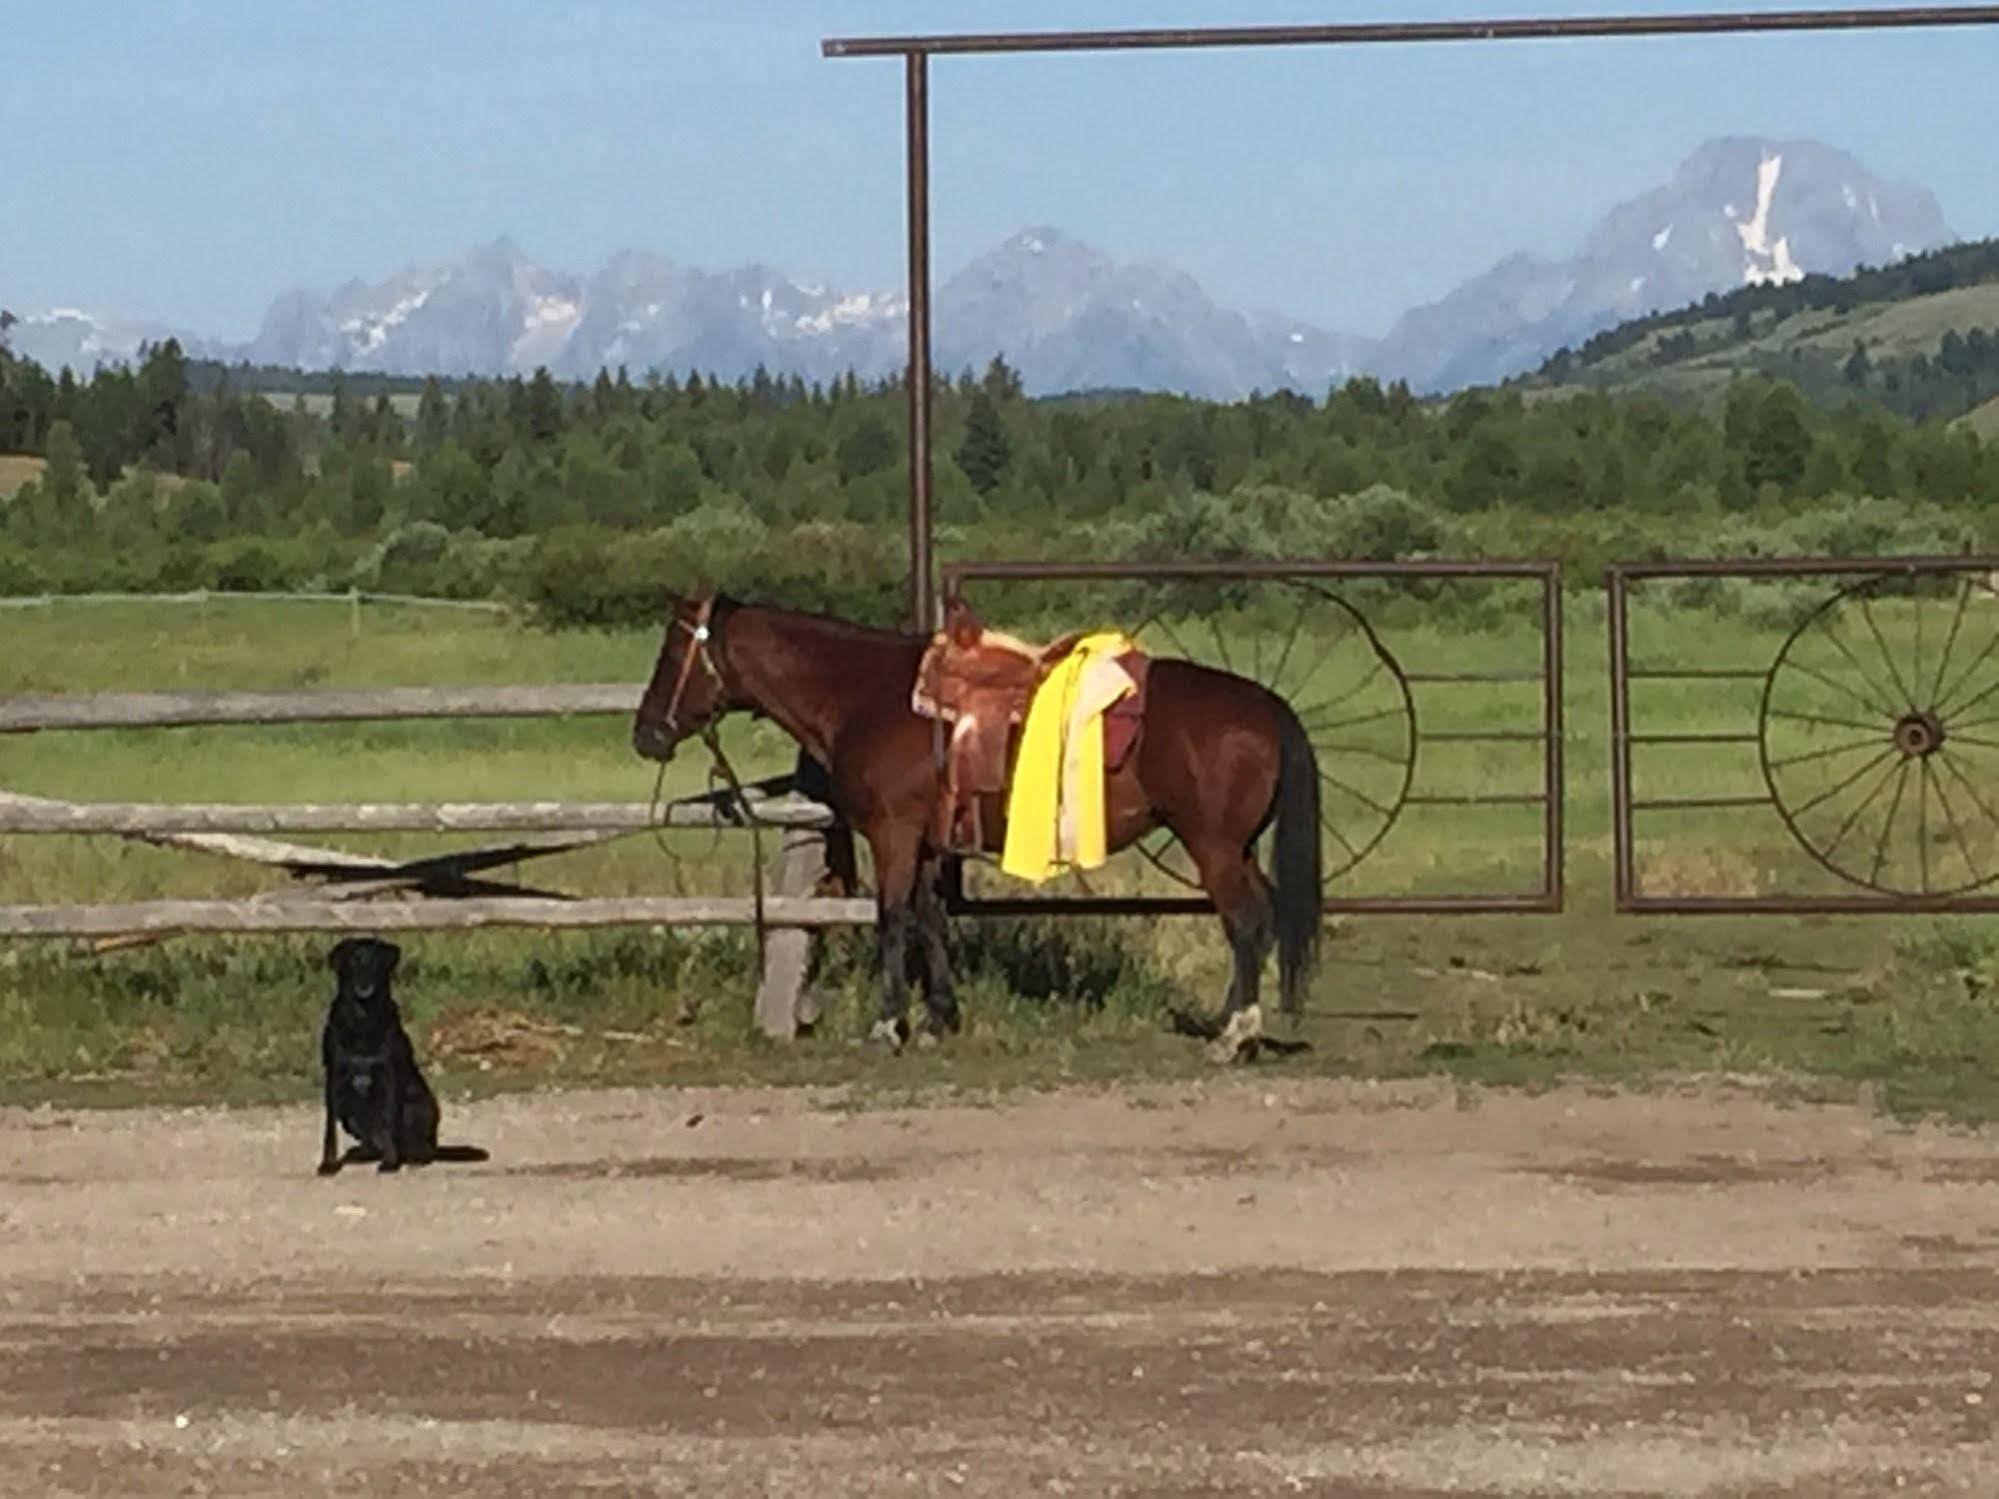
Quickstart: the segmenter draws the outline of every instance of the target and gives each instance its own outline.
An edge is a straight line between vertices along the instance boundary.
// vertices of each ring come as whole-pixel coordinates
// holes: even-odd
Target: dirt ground
[[[316,1179],[317,1119],[312,1110],[0,1112],[0,1494],[1146,1494],[1495,1495],[1999,1493],[1999,1136],[1900,1126],[1857,1109],[1789,1105],[1750,1086],[1642,1094],[1473,1092],[1448,1085],[1275,1082],[1252,1074],[1200,1085],[1017,1096],[994,1105],[859,1110],[805,1091],[643,1091],[509,1097],[447,1109],[447,1136],[489,1146],[491,1164]]]

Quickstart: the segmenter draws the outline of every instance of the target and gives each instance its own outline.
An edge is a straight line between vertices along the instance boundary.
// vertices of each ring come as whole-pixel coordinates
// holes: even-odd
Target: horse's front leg
[[[929,1031],[936,1035],[953,1035],[960,1030],[962,1022],[949,961],[945,906],[942,891],[943,861],[934,855],[920,861],[912,897],[918,937],[923,949],[923,979]]]
[[[899,1050],[908,1038],[908,966],[912,936],[920,939],[914,897],[919,851],[918,837],[913,829],[894,827],[868,836],[874,853],[878,909],[877,932],[882,991],[882,1013],[870,1036],[890,1050]]]

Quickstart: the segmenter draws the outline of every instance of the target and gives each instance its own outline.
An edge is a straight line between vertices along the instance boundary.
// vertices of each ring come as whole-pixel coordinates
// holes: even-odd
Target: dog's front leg
[[[342,1162],[337,1150],[337,1131],[335,1097],[335,1070],[330,1064],[325,1069],[325,1086],[324,1090],[325,1116],[322,1156],[317,1169],[318,1174],[324,1176],[335,1174],[341,1169]]]
[[[384,1079],[386,1086],[381,1109],[382,1153],[378,1172],[397,1172],[401,1166],[401,1122],[406,1081],[406,1072],[399,1048],[392,1042],[389,1047]]]

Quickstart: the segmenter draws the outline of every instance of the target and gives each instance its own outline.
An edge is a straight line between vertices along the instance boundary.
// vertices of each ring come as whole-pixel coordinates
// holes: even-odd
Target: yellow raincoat
[[[1093,869],[1107,859],[1104,796],[1104,711],[1137,688],[1116,659],[1135,647],[1119,632],[1102,632],[1084,637],[1037,688],[1024,725],[1008,801],[1008,829],[1000,866],[1009,875],[1039,883],[1069,868]]]

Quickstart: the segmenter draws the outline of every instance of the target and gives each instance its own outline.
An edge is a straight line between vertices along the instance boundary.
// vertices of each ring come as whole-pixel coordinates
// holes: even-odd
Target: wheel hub
[[[1942,722],[1932,711],[1908,713],[1896,722],[1893,732],[1893,742],[1903,755],[1910,758],[1928,756],[1935,753],[1944,743],[1946,736]]]

